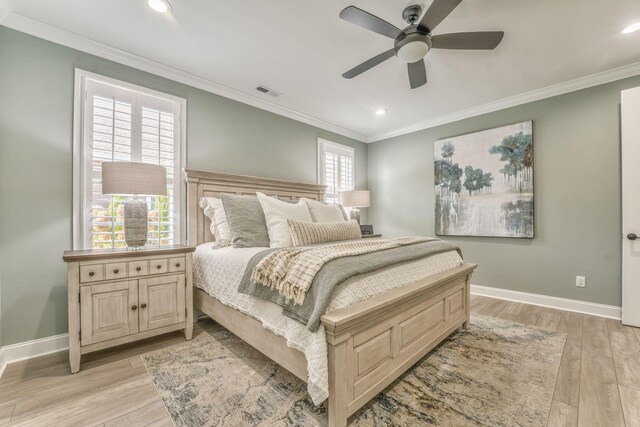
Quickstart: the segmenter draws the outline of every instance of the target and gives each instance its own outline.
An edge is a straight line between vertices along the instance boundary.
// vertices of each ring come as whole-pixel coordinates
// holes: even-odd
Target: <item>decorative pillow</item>
[[[254,247],[269,247],[269,236],[263,211],[260,203],[256,197],[221,193],[221,198],[230,230],[232,246],[237,248]]]
[[[327,204],[314,200],[306,198],[301,198],[307,205],[311,214],[311,216],[314,222],[337,222],[346,221],[346,219],[340,205],[334,204]]]
[[[292,246],[291,236],[287,220],[291,219],[301,221],[313,221],[306,203],[301,200],[296,203],[288,203],[258,192],[257,197],[262,207],[266,221],[270,243],[270,247],[288,247]]]
[[[290,228],[292,241],[294,246],[302,246],[321,243],[357,239],[361,239],[360,226],[356,220],[344,221],[328,223],[321,223],[305,222],[293,220],[288,220],[288,224]]]
[[[211,226],[210,228],[215,240],[215,247],[221,247],[228,246],[230,243],[232,238],[231,233],[224,208],[222,201],[218,198],[210,197],[203,197],[200,201],[200,206],[204,209],[204,213],[211,221]]]

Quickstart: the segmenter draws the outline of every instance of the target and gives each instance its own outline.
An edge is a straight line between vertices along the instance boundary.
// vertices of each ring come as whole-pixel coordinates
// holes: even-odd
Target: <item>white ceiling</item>
[[[401,13],[405,6],[416,3],[409,0],[388,1],[378,0],[281,0],[277,1],[243,0],[170,0],[174,9],[167,15],[156,14],[141,0],[2,0],[10,11],[4,18],[28,17],[66,31],[222,85],[253,97],[261,98],[314,119],[375,139],[421,123],[527,92],[627,65],[640,62],[640,31],[627,35],[620,33],[624,27],[640,19],[640,0],[464,0],[436,30],[435,34],[479,30],[504,30],[504,40],[495,51],[459,51],[433,50],[426,56],[428,84],[415,90],[409,88],[406,66],[395,57],[352,80],[342,79],[342,73],[367,59],[392,47],[392,40],[339,19],[338,14],[345,7],[353,4],[403,28]],[[254,91],[259,83],[284,94],[277,99]],[[374,114],[377,108],[388,109],[388,114],[379,117]]]

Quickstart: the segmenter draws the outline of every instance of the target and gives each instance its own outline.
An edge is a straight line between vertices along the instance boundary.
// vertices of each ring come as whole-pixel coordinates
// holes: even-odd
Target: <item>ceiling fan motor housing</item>
[[[419,19],[422,13],[422,9],[420,5],[411,5],[404,9],[402,13],[402,17],[408,24],[412,25],[416,23]]]
[[[404,30],[395,40],[394,45],[394,51],[396,56],[403,61],[407,63],[413,63],[418,61],[421,59],[428,53],[432,46],[431,37],[429,33],[417,26],[410,26]]]

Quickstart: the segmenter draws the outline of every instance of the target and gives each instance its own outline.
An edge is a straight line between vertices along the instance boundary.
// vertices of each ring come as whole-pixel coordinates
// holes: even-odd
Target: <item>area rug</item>
[[[473,315],[469,330],[459,330],[432,351],[349,419],[349,426],[404,426],[423,425],[446,426],[546,426],[566,335],[534,328],[485,316]],[[306,393],[306,384],[227,331],[211,334],[203,333],[192,341],[143,356],[144,362],[176,426],[320,426],[328,424],[325,404],[315,407]]]

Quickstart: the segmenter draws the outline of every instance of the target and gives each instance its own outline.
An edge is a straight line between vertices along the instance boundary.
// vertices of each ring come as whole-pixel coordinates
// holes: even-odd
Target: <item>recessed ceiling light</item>
[[[380,108],[375,111],[375,114],[381,116],[379,115],[383,115],[387,113],[387,110],[385,109]]]
[[[166,13],[171,7],[170,3],[168,1],[164,0],[148,0],[148,4],[150,8],[151,8],[155,11],[161,13]]]
[[[626,34],[632,33],[636,31],[640,30],[640,22],[637,22],[627,27],[623,30],[623,33]]]

